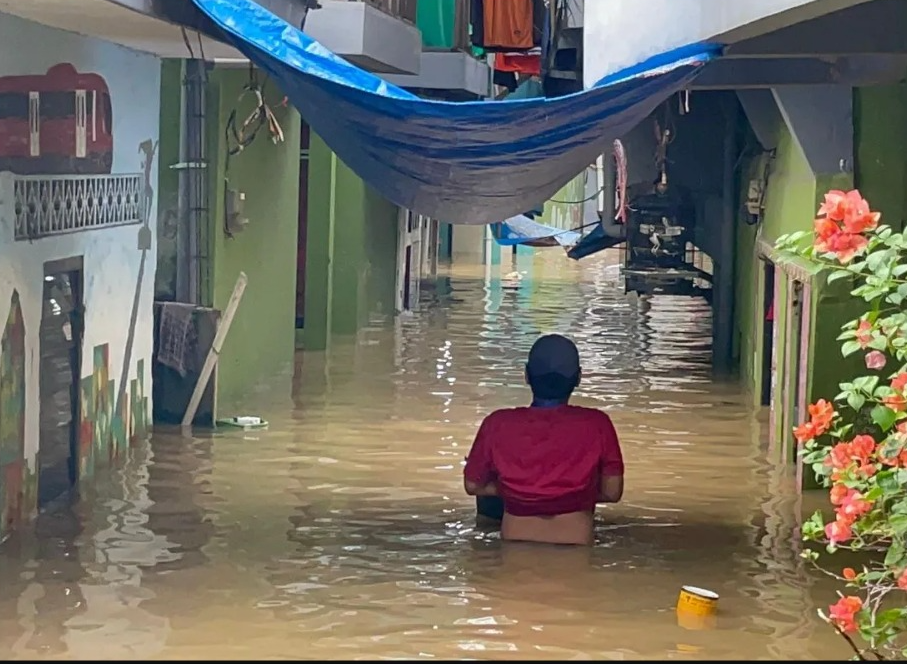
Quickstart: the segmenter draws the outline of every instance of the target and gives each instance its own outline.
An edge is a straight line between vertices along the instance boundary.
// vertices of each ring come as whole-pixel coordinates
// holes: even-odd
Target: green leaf
[[[884,561],[884,565],[889,568],[902,568],[904,560],[907,555],[903,543],[899,540],[894,540],[888,550]]]
[[[884,336],[874,336],[866,346],[871,349],[883,351],[887,349],[888,345],[888,339]]]
[[[833,272],[829,275],[827,279],[827,283],[832,283],[838,280],[852,276],[852,271],[845,269],[841,269]]]
[[[907,531],[907,514],[903,514],[899,515],[892,515],[887,518],[887,526],[898,536],[903,536]]]
[[[894,470],[886,470],[879,472],[876,476],[876,480],[877,486],[881,488],[886,494],[897,493],[901,492],[901,487]]]
[[[871,394],[880,381],[878,376],[862,376],[854,379],[853,384],[856,389],[863,391],[869,394]]]
[[[895,411],[883,405],[876,405],[871,412],[871,420],[882,429],[885,433],[893,427],[897,419],[897,415]]]
[[[842,356],[847,357],[853,354],[861,349],[861,346],[859,342],[855,340],[851,340],[844,343],[841,348]]]
[[[887,438],[881,445],[879,452],[880,456],[887,458],[893,458],[899,455],[904,447],[904,441],[895,436]]]
[[[803,538],[809,540],[815,540],[824,536],[824,522],[821,512],[817,511],[808,519],[802,524],[801,533]]]
[[[847,402],[849,407],[855,411],[860,411],[866,401],[866,399],[862,394],[852,393],[847,396]]]

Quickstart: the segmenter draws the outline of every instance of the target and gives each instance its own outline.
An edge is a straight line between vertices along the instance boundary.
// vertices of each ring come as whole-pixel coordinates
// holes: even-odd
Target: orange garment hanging
[[[534,44],[533,33],[533,0],[484,0],[483,14],[484,24],[484,41],[486,47],[496,47],[517,50],[527,50],[533,48]]]

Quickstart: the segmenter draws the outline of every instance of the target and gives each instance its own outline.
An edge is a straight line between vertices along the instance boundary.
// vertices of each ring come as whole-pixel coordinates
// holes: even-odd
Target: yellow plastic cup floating
[[[716,624],[716,617],[719,595],[711,591],[692,586],[683,586],[678,599],[676,610],[679,626],[688,629],[695,630],[712,629]]]

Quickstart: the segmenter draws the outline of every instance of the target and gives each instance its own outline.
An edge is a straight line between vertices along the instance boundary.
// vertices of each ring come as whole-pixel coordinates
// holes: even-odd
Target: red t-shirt
[[[499,410],[487,416],[480,427],[463,471],[466,479],[479,485],[496,481],[507,512],[515,516],[543,516],[594,510],[599,494],[601,474],[623,475],[624,467],[617,434],[609,417],[601,410],[566,405],[554,407],[527,407]]]

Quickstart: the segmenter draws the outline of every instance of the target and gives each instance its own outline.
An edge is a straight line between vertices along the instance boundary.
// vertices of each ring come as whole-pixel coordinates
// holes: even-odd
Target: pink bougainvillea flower
[[[895,411],[903,411],[907,403],[907,398],[905,398],[904,391],[907,386],[907,372],[900,372],[890,381],[890,386],[897,394],[887,396],[882,399],[883,404]]]
[[[843,469],[848,467],[852,462],[852,458],[853,454],[851,444],[847,442],[839,442],[831,448],[825,463],[836,469]]]
[[[857,328],[856,337],[861,349],[865,349],[872,340],[872,324],[865,320],[861,320]]]
[[[856,614],[861,610],[863,605],[862,601],[859,597],[851,596],[844,596],[836,604],[829,606],[829,616],[833,623],[843,632],[849,634],[857,631],[856,618]]]
[[[845,484],[834,484],[830,491],[830,500],[833,505],[837,506],[842,504],[850,489]]]
[[[836,413],[832,404],[824,399],[820,399],[814,404],[808,405],[808,411],[810,416],[810,420],[793,429],[795,437],[800,444],[804,443],[823,434],[829,430]]]
[[[851,454],[863,462],[868,461],[875,451],[877,447],[876,443],[873,437],[869,435],[863,434],[855,437],[851,442]]]
[[[818,213],[833,221],[840,222],[844,220],[847,208],[847,200],[848,194],[840,190],[830,190],[824,196],[824,202],[820,207]]]
[[[887,361],[886,357],[882,352],[874,350],[865,355],[865,363],[867,368],[873,370],[880,370],[886,365]]]
[[[835,544],[848,541],[853,537],[852,524],[846,521],[841,519],[839,514],[839,517],[836,521],[828,523],[825,528],[825,533],[827,538],[831,544]]]
[[[866,499],[862,494],[855,490],[851,490],[845,497],[843,501],[837,510],[839,520],[850,523],[870,512],[873,506],[873,502]]]

